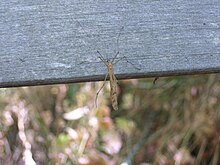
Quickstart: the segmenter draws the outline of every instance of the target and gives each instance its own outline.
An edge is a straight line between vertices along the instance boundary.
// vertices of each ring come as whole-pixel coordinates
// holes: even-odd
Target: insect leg
[[[121,32],[124,28],[124,25],[120,30],[118,35],[116,43],[117,45],[116,49],[116,53],[112,61],[112,64],[118,55],[119,53],[119,40],[121,33]]]
[[[123,25],[119,32],[117,39],[117,50],[118,48],[117,52],[119,49],[119,40],[121,33],[124,28],[124,27]]]
[[[118,51],[112,60],[112,64],[118,55],[119,53],[119,51]]]
[[[105,59],[98,50],[97,53],[99,54],[98,58],[107,66],[108,66],[108,64]]]
[[[136,68],[135,64],[134,64],[127,59],[128,58],[124,56],[120,58],[114,63],[114,65],[123,59],[127,61],[126,62],[131,64],[135,69],[140,70],[142,69],[137,67]]]
[[[103,85],[101,87],[96,94],[95,104],[97,108],[97,102],[98,96],[100,92],[104,86],[105,84],[109,73],[107,73],[105,77]]]

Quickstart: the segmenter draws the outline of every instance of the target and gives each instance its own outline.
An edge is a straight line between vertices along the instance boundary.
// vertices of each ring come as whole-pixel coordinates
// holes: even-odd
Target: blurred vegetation
[[[208,164],[215,165],[220,164],[219,157],[219,142],[220,116],[219,112],[220,108],[220,76],[216,74],[211,75],[183,76],[164,78],[159,78],[154,86],[153,79],[127,80],[119,81],[118,95],[119,111],[112,110],[109,94],[109,87],[107,84],[98,97],[98,108],[94,107],[94,103],[97,90],[101,87],[102,82],[94,83],[75,84],[16,88],[0,89],[0,164],[40,164],[90,165],[139,164],[144,165],[151,164],[168,165],[172,164],[179,165]]]

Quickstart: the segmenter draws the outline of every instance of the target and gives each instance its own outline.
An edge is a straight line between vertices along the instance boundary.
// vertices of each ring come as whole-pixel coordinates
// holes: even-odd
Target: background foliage
[[[99,94],[98,101],[98,107],[93,106],[97,90],[101,87],[102,83],[92,83],[61,85],[0,89],[0,164],[69,164],[91,165],[136,164],[158,164],[162,165],[177,164],[185,165],[198,164],[219,164],[219,133],[220,127],[219,122],[220,116],[219,112],[220,108],[220,76],[216,74],[211,75],[185,76],[165,78],[160,78],[154,86],[153,79],[129,80],[119,81],[118,97],[119,107],[118,111],[112,110],[109,95],[109,88],[107,84],[103,91]]]

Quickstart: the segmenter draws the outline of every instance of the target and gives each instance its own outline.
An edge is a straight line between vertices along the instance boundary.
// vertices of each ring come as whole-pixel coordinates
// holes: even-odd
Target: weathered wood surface
[[[99,1],[91,0],[66,0],[62,1],[54,0],[0,0],[0,87],[4,87],[32,85],[75,82],[103,80],[107,70],[105,65],[98,59],[96,51],[98,50],[107,58],[112,58],[116,52],[117,45],[116,42],[119,31],[124,25],[124,28],[119,39],[119,49],[120,53],[119,57],[126,56],[130,62],[131,62],[142,69],[138,70],[124,60],[120,61],[114,66],[116,75],[118,79],[187,74],[208,73],[220,71],[220,0],[214,0],[210,1],[204,0],[172,0],[162,1],[150,0],[146,1],[118,0]]]

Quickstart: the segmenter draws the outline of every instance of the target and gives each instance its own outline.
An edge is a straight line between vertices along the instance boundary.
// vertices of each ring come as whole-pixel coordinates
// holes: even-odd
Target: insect
[[[114,110],[118,110],[117,92],[117,80],[114,74],[114,71],[113,66],[118,62],[123,59],[124,59],[129,63],[133,65],[136,69],[140,70],[139,68],[135,67],[135,65],[133,63],[129,62],[125,56],[118,58],[116,62],[115,60],[119,54],[119,40],[121,33],[121,32],[124,28],[123,26],[120,30],[120,31],[117,38],[117,42],[116,53],[112,60],[106,59],[102,56],[102,55],[98,50],[97,52],[99,56],[98,57],[106,66],[108,70],[108,71],[105,77],[104,82],[100,89],[97,91],[96,95],[95,104],[97,108],[97,102],[98,96],[100,92],[103,88],[104,87],[108,77],[109,77],[110,85],[110,94],[112,106]],[[77,21],[80,27],[83,29],[82,25]]]
[[[118,110],[117,92],[117,84],[118,82],[114,74],[114,71],[113,66],[118,62],[123,59],[124,59],[129,63],[133,65],[136,69],[140,70],[140,68],[135,67],[135,65],[127,60],[128,59],[124,56],[120,58],[116,61],[115,60],[119,54],[119,48],[118,44],[120,35],[120,32],[117,39],[117,51],[113,59],[111,59],[113,60],[105,59],[102,55],[98,50],[97,53],[99,54],[98,58],[105,64],[108,70],[108,71],[105,77],[103,85],[101,87],[96,94],[96,96],[95,103],[97,108],[97,102],[98,96],[100,92],[103,88],[104,87],[108,76],[109,76],[110,86],[110,94],[112,106],[114,110]],[[121,30],[125,27],[121,27],[123,28],[119,31],[121,32]]]
[[[113,64],[114,60],[117,56],[119,53],[118,51],[117,53],[113,59],[112,61],[104,59],[102,55],[101,55],[99,51],[96,52],[100,55],[98,56],[103,63],[107,66],[108,72],[105,77],[104,82],[102,86],[98,91],[96,95],[96,108],[97,106],[97,99],[100,91],[101,91],[105,84],[108,76],[109,76],[110,86],[110,95],[113,109],[116,110],[118,110],[117,93],[117,80],[114,74]]]

